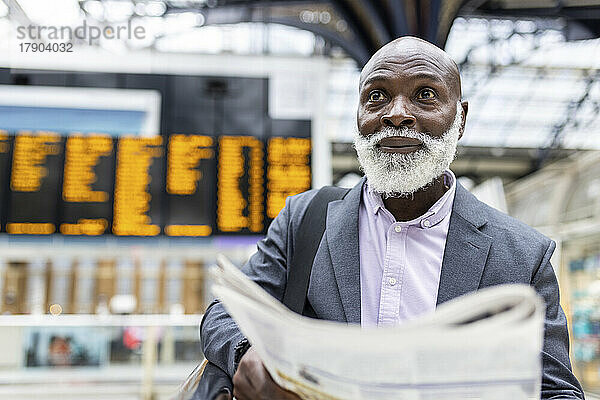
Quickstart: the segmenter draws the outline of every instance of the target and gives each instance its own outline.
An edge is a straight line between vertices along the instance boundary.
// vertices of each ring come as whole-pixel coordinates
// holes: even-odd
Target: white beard
[[[354,143],[361,169],[367,177],[369,187],[386,198],[393,197],[408,197],[412,195],[418,190],[426,187],[431,184],[447,170],[455,157],[463,116],[461,103],[458,101],[456,114],[453,124],[439,139],[407,128],[396,128],[387,126],[366,138],[357,132],[354,138]],[[382,138],[400,136],[418,139],[423,143],[422,148],[412,153],[403,154],[399,153],[387,153],[380,150],[375,146]]]

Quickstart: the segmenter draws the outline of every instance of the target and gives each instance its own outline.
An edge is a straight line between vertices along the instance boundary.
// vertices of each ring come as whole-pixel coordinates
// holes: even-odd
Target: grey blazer
[[[584,399],[583,390],[572,372],[569,357],[569,341],[565,316],[559,304],[559,292],[556,276],[549,260],[555,248],[555,243],[530,227],[482,203],[458,183],[456,191],[442,265],[437,304],[484,287],[506,283],[523,283],[532,285],[546,302],[545,338],[542,358],[543,364],[542,399],[562,398]],[[344,199],[330,202],[327,212],[326,230],[318,249],[312,269],[307,299],[315,317],[322,319],[359,324],[361,319],[359,261],[358,216],[364,177]],[[258,250],[242,268],[244,272],[278,300],[282,300],[287,278],[287,263],[293,253],[294,235],[310,201],[316,193],[316,189],[288,198],[285,206],[270,226],[266,237],[257,244]],[[235,323],[216,300],[207,309],[200,328],[203,349],[205,357],[232,376],[234,372],[234,346],[244,338]]]

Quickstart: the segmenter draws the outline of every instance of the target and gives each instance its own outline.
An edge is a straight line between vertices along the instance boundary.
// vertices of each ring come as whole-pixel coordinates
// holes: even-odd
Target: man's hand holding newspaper
[[[543,342],[544,303],[531,287],[524,285],[507,285],[484,289],[439,306],[435,312],[395,327],[369,328],[306,318],[292,312],[254,283],[224,257],[220,256],[215,274],[216,282],[212,289],[253,346],[247,362],[262,362],[273,380],[280,386],[304,399],[463,399],[468,398],[491,399],[539,399],[541,378],[540,354]],[[250,383],[234,381],[234,385]]]

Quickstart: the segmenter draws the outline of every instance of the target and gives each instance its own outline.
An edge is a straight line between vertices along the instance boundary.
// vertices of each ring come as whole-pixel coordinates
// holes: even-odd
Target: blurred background
[[[470,102],[466,131],[452,168],[463,184],[489,204],[539,229],[558,243],[553,260],[571,333],[573,367],[590,398],[600,391],[600,80],[600,0],[287,0],[0,0],[0,313],[0,398],[15,399],[168,399],[202,358],[197,328],[211,295],[209,270],[220,252],[239,264],[245,261],[289,195],[329,184],[351,187],[361,176],[353,147],[359,71],[376,49],[400,35],[417,35],[446,49],[461,67],[463,97]]]

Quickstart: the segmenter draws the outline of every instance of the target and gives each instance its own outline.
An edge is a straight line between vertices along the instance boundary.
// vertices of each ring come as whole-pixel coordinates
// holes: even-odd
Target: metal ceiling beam
[[[301,22],[299,18],[292,18],[280,17],[258,13],[256,8],[247,9],[231,5],[227,6],[203,9],[207,25],[217,25],[250,22],[275,23],[294,27],[311,32],[322,37],[327,41],[341,48],[361,66],[367,62],[371,54],[371,49],[366,47],[360,39],[354,40],[349,40],[336,32],[321,25],[317,24],[310,24]],[[357,33],[353,32],[354,36]]]
[[[364,11],[364,17],[372,27],[378,36],[379,46],[381,46],[394,38],[393,33],[389,30],[389,26],[382,12],[382,8],[375,5],[377,3],[370,0],[356,0],[354,1],[350,0],[351,2],[359,4]]]
[[[397,0],[384,0],[384,6],[391,20],[391,30],[396,38],[403,33],[408,31],[408,25],[404,8]]]
[[[21,7],[16,0],[5,0],[4,2],[8,8],[10,17],[16,20],[20,24],[24,26],[28,26],[33,24],[28,15],[24,11]]]
[[[533,165],[532,172],[541,168],[549,156],[551,150],[561,148],[563,139],[565,134],[565,129],[571,124],[576,123],[577,115],[583,104],[589,101],[590,92],[595,82],[600,76],[600,72],[597,72],[584,78],[585,84],[585,91],[578,99],[571,101],[567,109],[567,112],[564,120],[554,126],[552,130],[552,134],[551,143],[546,147],[538,149],[538,156]]]
[[[368,49],[369,53],[373,54],[380,46],[377,39],[373,37],[361,22],[360,18],[348,3],[348,0],[328,0],[328,1],[340,15],[340,17],[346,21],[349,27],[355,34],[357,41],[361,42],[364,47]],[[359,66],[362,67],[366,61],[365,62],[361,62]]]
[[[481,2],[485,0],[443,0],[441,4],[441,8],[438,14],[438,23],[435,43],[442,48],[444,48],[451,28],[454,21],[462,8],[475,5],[476,2]]]
[[[289,6],[320,3],[318,0],[237,0],[235,1],[221,0],[216,8],[224,6],[226,7],[237,6],[241,6],[250,7],[257,6],[261,7],[268,6]],[[203,6],[206,8],[210,8],[212,7]]]
[[[585,19],[593,20],[600,19],[600,4],[599,6],[577,7],[538,8],[500,9],[502,8],[480,8],[473,10],[473,14],[481,15],[486,14],[490,16],[530,17],[561,17],[584,20]]]
[[[270,17],[270,22],[286,25],[309,31],[324,38],[327,41],[342,48],[344,51],[360,65],[364,65],[370,57],[370,51],[359,41],[355,41],[351,42],[332,31],[315,24],[306,24],[296,20],[278,17]]]
[[[429,13],[426,30],[423,32],[424,36],[423,38],[433,43],[437,43],[437,36],[439,25],[439,19],[442,8],[442,0],[431,0],[429,3]]]

